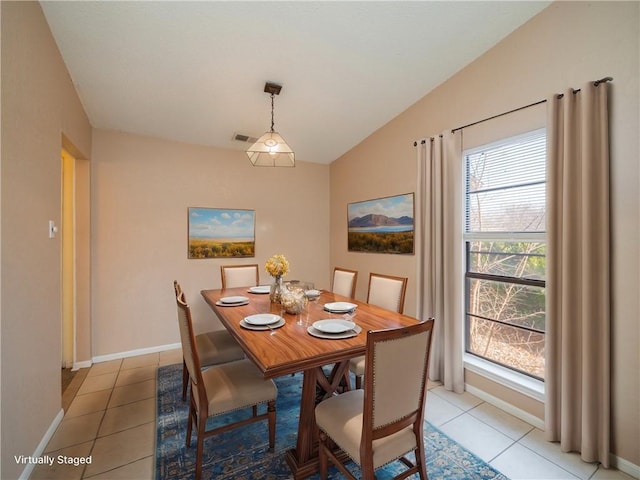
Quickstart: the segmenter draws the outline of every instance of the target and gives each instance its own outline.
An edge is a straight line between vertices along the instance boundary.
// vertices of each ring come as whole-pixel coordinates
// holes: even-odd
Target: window
[[[544,376],[546,245],[545,232],[546,133],[542,129],[464,152],[465,172],[465,215],[464,238],[466,250],[465,295],[466,304],[465,327],[465,346],[466,352],[542,380]]]

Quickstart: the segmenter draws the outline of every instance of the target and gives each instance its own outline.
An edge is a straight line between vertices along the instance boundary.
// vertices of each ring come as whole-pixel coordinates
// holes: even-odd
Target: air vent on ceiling
[[[236,133],[234,133],[233,138],[233,140],[248,143],[255,143],[257,140],[257,138],[242,134]]]

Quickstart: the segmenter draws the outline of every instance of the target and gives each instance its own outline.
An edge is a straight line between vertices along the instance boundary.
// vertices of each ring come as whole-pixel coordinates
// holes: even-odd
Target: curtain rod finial
[[[605,77],[601,79],[594,82],[594,86],[598,87],[597,86],[601,83],[604,83],[608,82],[613,81],[613,77]]]

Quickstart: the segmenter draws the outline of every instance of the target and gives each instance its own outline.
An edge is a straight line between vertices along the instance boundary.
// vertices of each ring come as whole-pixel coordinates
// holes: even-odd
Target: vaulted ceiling
[[[235,133],[257,138],[271,127],[270,96],[262,91],[266,81],[282,84],[281,94],[275,97],[275,127],[295,150],[297,160],[329,164],[545,8],[550,2],[502,1],[366,1],[253,1],[142,1],[42,1],[42,8],[93,127],[112,129],[191,143],[243,150],[249,145],[233,139]]]

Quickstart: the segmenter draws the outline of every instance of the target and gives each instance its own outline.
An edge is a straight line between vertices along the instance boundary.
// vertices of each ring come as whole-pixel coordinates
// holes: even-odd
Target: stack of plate
[[[353,322],[347,320],[337,319],[327,319],[314,322],[307,330],[310,335],[320,338],[331,339],[340,339],[349,338],[358,335],[362,329]]]
[[[258,286],[253,286],[248,289],[248,292],[256,294],[266,294],[270,293],[270,285],[262,285]]]
[[[305,296],[310,300],[316,300],[321,294],[322,293],[318,290],[314,289],[309,289],[311,290],[305,290]]]
[[[354,311],[357,307],[357,305],[352,303],[346,302],[333,302],[331,303],[326,303],[324,306],[324,310],[333,313],[350,313]]]
[[[285,320],[281,316],[264,312],[263,314],[256,314],[245,317],[244,319],[240,321],[240,325],[244,328],[252,330],[269,330],[281,327],[285,324]]]
[[[216,305],[221,306],[234,306],[247,305],[249,302],[249,298],[242,296],[231,296],[225,297],[220,298],[220,300],[216,302]]]

